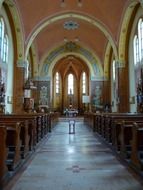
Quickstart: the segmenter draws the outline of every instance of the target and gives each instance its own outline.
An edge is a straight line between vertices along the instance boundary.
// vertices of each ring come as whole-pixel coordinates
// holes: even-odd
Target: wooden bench
[[[138,120],[139,118],[143,118],[143,114],[138,114],[134,113],[136,114],[128,113],[118,113],[120,114],[107,115],[106,118],[107,116],[105,124],[106,125],[105,128],[106,132],[105,130],[105,137],[108,142],[113,144],[114,146],[118,145],[118,139],[117,137],[119,136],[121,128],[119,127],[121,126],[120,123],[124,120]]]
[[[59,113],[57,112],[51,112],[48,116],[48,122],[49,128],[49,132],[51,132],[53,127],[55,126],[58,121],[59,115]]]
[[[132,146],[131,157],[131,163],[134,168],[139,170],[142,171],[143,169],[143,123],[134,123],[132,129],[132,135],[133,133],[132,137],[131,146]]]
[[[6,145],[8,149],[8,155],[6,160],[6,164],[8,168],[8,170],[14,170],[20,163],[21,159],[21,155],[20,151],[21,145],[20,134],[21,126],[20,126],[21,124],[17,122],[18,123],[12,123],[8,126],[7,124],[6,127],[5,125],[7,134],[6,139]]]
[[[0,124],[5,126],[8,127],[6,126],[16,125],[17,122],[21,123],[20,124],[21,129],[20,132],[21,147],[20,151],[21,149],[21,158],[25,158],[28,153],[29,153],[30,147],[30,136],[28,132],[28,120],[23,121],[11,119],[3,118],[4,119],[0,119]]]
[[[33,115],[27,114],[10,114],[6,115],[2,115],[0,116],[0,120],[5,120],[3,119],[11,121],[13,120],[14,121],[28,121],[28,133],[30,137],[29,144],[30,150],[34,150],[37,143],[38,141],[39,143],[38,133],[37,135],[38,128],[37,130],[38,126],[37,127],[38,123],[37,125],[38,121],[38,117]]]
[[[8,155],[6,145],[6,137],[7,135],[6,128],[5,126],[1,126],[0,124],[0,186],[2,186],[2,184],[6,175],[7,175],[8,169],[6,165],[7,155]]]
[[[139,119],[136,120],[136,119],[125,121],[124,120],[121,124],[121,130],[119,136],[116,138],[119,138],[120,144],[120,155],[125,159],[130,159],[131,155],[131,141],[133,136],[132,129],[135,121],[137,123],[143,122],[143,118],[139,118]]]
[[[132,120],[132,123],[138,121],[136,122],[141,121],[143,120],[143,115],[142,117],[139,113],[139,115],[130,115],[120,116],[112,117],[111,130],[111,135],[110,133],[111,137],[110,136],[112,144],[118,152],[119,150],[120,152],[120,147],[121,145],[119,137],[121,134],[121,129],[122,123],[123,121],[127,122],[131,122]],[[125,129],[128,130],[129,126]]]
[[[84,121],[94,132],[94,122],[95,120],[94,119],[95,117],[93,113],[91,112],[85,112],[84,115]]]

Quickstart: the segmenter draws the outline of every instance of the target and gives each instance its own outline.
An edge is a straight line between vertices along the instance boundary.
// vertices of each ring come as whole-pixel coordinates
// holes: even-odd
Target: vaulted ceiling
[[[96,53],[96,54],[103,63],[105,51],[106,46],[108,42],[110,36],[113,40],[116,45],[118,44],[120,30],[125,8],[126,8],[129,2],[128,0],[14,0],[19,10],[21,22],[22,22],[25,41],[25,46],[29,41],[29,39],[33,39],[34,44],[35,43],[38,50],[39,60],[48,52],[62,44],[69,41],[75,42],[84,47],[87,48]],[[68,27],[66,29],[63,25],[67,23]]]

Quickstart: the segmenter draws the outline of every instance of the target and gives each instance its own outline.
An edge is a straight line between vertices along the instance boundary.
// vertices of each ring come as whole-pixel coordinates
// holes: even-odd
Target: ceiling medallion
[[[69,42],[67,42],[65,46],[66,50],[72,52],[77,50],[78,46],[76,45],[77,44],[71,41]]]
[[[78,28],[79,26],[79,24],[77,22],[73,21],[66,21],[63,25],[64,28],[68,30],[74,30]]]

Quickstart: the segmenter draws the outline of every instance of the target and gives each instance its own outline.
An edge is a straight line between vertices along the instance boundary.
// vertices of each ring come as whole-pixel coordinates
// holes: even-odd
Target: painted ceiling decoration
[[[86,15],[78,14],[79,13],[75,13],[69,12],[71,13],[62,13],[64,14],[54,16],[50,18],[42,23],[36,28],[34,30],[31,34],[26,41],[27,46],[26,47],[26,52],[25,50],[26,57],[27,57],[29,49],[35,38],[39,35],[41,31],[47,27],[50,27],[50,25],[54,25],[53,26],[58,22],[59,22],[64,19],[70,18],[71,20],[71,17],[75,19],[79,19],[80,22],[84,22],[86,24],[92,25],[91,26],[99,29],[101,33],[100,35],[103,35],[111,44],[113,48],[114,53],[116,58],[118,58],[117,48],[115,42],[113,38],[105,26],[95,18],[94,19]],[[81,26],[78,31],[82,34],[85,30],[82,30],[81,32]],[[98,44],[101,49],[101,46],[103,51],[103,43],[99,43],[101,44]],[[94,32],[94,37],[92,33],[92,35],[92,42],[94,38],[95,40],[95,34]],[[88,35],[87,36],[88,31],[87,33],[86,31],[86,39]],[[76,31],[78,30],[74,30],[74,32]],[[57,30],[58,29],[54,30],[57,31]],[[91,37],[89,34],[90,38],[91,38]],[[69,33],[68,35],[70,35]],[[47,36],[47,33],[46,34]]]
[[[67,43],[57,48],[51,52],[49,54],[44,62],[44,63],[42,67],[40,75],[43,76],[47,76],[49,71],[50,66],[58,56],[62,54],[71,53],[72,56],[72,53],[76,53],[80,54],[86,58],[90,63],[94,72],[95,80],[98,79],[103,79],[103,71],[101,65],[102,64],[99,64],[96,58],[92,53],[92,52],[88,50],[83,47],[82,47],[74,42],[67,42]]]
[[[125,59],[127,54],[126,49],[127,38],[126,37],[129,30],[131,17],[136,9],[143,4],[143,0],[133,0],[129,1],[125,0],[106,0],[102,1],[92,0],[54,0],[51,4],[51,0],[42,0],[42,5],[40,0],[32,0],[28,1],[20,0],[4,0],[4,4],[7,4],[14,19],[14,25],[16,29],[16,36],[18,60],[22,65],[27,58],[30,51],[31,46],[35,46],[37,59],[37,63],[35,60],[35,66],[38,62],[40,66],[36,67],[41,69],[37,71],[35,70],[35,77],[42,73],[42,76],[50,76],[51,72],[52,64],[56,64],[57,61],[68,55],[74,55],[82,59],[86,63],[91,73],[91,77],[108,79],[109,71],[110,51],[113,51],[113,55],[116,61],[118,60],[122,65],[126,65]],[[61,4],[65,5],[62,8]],[[3,0],[0,0],[1,3]],[[64,43],[64,45],[60,45]]]
[[[65,7],[66,5],[66,0],[61,0],[61,7]],[[76,2],[79,7],[82,7],[82,0],[77,0],[77,2]]]
[[[73,30],[78,29],[79,25],[77,22],[70,20],[71,21],[66,21],[63,26],[64,26],[65,29],[69,30]]]

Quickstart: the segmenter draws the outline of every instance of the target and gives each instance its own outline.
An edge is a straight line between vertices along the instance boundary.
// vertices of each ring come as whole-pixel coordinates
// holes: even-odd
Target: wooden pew
[[[85,112],[84,115],[84,121],[94,132],[94,114],[91,112]]]
[[[139,115],[135,114],[136,115],[129,115],[112,117],[111,136],[111,140],[112,144],[118,152],[119,150],[120,152],[121,143],[120,139],[121,131],[122,122],[125,121],[127,124],[127,122],[131,122],[132,120],[132,124],[134,122],[143,121],[143,117],[140,113]],[[125,129],[126,134],[129,133],[128,135],[128,139],[130,139],[131,138],[131,134],[129,132],[130,128],[129,130],[130,125],[127,125],[127,127]],[[130,141],[128,140],[126,140],[126,143],[127,145],[128,143],[127,141]],[[124,132],[122,133],[124,136]],[[124,128],[122,129],[124,130]]]
[[[27,114],[10,114],[6,115],[6,113],[4,116],[4,114],[0,116],[0,121],[17,121],[17,122],[21,121],[25,122],[26,120],[28,123],[28,134],[30,139],[29,140],[29,148],[30,150],[34,150],[37,143],[37,130],[36,132],[37,123],[36,116],[34,116]]]
[[[102,121],[101,123],[102,117],[102,113],[94,113],[94,126],[93,131],[98,133],[101,134],[101,125]]]
[[[125,159],[130,159],[131,153],[131,142],[133,134],[132,135],[132,130],[134,122],[139,123],[143,122],[143,118],[140,118],[136,120],[135,119],[131,120],[133,119],[127,121],[123,121],[121,124],[121,129],[119,137],[120,145],[120,155]]]
[[[0,120],[0,124],[7,126],[10,126],[15,124],[15,126],[18,121],[20,124],[21,129],[20,132],[21,148],[20,147],[21,154],[21,158],[25,158],[28,154],[30,149],[29,143],[30,139],[30,136],[28,132],[28,123],[27,119],[26,121],[19,121],[12,119],[3,118],[3,120],[2,117]]]
[[[6,145],[8,149],[8,154],[6,162],[8,169],[9,170],[13,170],[17,167],[19,166],[21,159],[21,152],[20,154],[21,142],[20,137],[21,123],[17,122],[18,123],[12,123],[8,126],[9,125],[4,126],[6,127],[7,134],[6,141]]]
[[[111,142],[111,137],[110,139],[111,131],[111,116],[116,116],[125,115],[128,113],[110,113],[104,112],[106,113],[102,112],[104,113],[95,113],[95,131],[102,135],[105,139],[106,140],[109,142]]]
[[[140,171],[142,171],[143,169],[143,123],[134,123],[132,129],[132,135],[133,133],[132,137],[131,146],[132,146],[131,157],[131,163],[134,168]]]
[[[7,166],[6,165],[7,154],[6,141],[7,132],[6,131],[6,127],[4,126],[0,126],[0,186],[2,186],[5,176],[6,177],[8,170]]]
[[[119,136],[121,128],[120,130],[120,123],[124,120],[138,120],[139,118],[143,118],[143,114],[131,113],[118,113],[120,114],[115,113],[117,114],[112,114],[105,116],[107,117],[106,119],[105,126],[106,124],[105,128],[106,132],[105,131],[106,136],[105,137],[108,142],[111,143],[116,146],[118,144],[117,141],[118,140],[117,136]],[[119,122],[119,126],[118,124]]]
[[[59,115],[59,113],[57,112],[51,112],[48,116],[48,122],[49,128],[49,132],[51,132],[53,127],[55,126],[58,121]]]
[[[37,133],[37,139],[38,137],[37,142],[39,142],[49,131],[49,124],[48,119],[50,114],[44,113],[30,113],[31,116],[35,116],[37,119],[36,118],[37,122],[37,129],[36,127]]]

